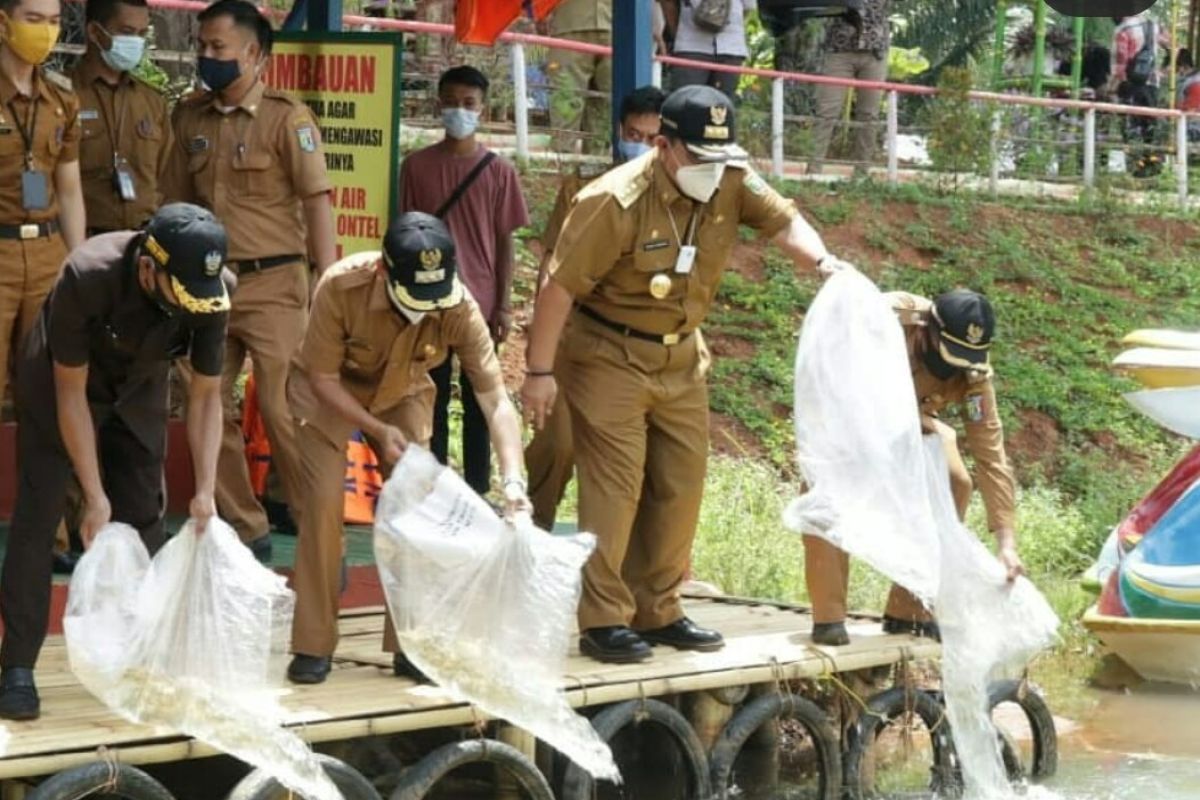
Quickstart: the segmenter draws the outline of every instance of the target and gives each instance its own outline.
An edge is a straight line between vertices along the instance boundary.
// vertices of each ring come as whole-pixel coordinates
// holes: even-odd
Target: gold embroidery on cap
[[[420,260],[423,267],[427,270],[432,270],[437,268],[441,263],[443,256],[441,249],[430,249],[420,251]]]
[[[169,255],[165,250],[156,240],[152,235],[147,235],[145,242],[145,247],[150,253],[162,266],[167,266],[169,259]]]
[[[710,115],[712,123],[719,126],[725,125],[728,109],[727,107],[719,105],[710,106]]]
[[[414,283],[419,284],[429,284],[438,283],[444,280],[445,276],[445,269],[438,269],[436,270],[419,270],[414,273]]]
[[[972,322],[968,327],[966,332],[967,338],[972,344],[977,344],[982,340],[984,333],[983,329],[978,325]]]
[[[730,139],[729,127],[724,126],[709,125],[705,127],[704,137],[707,139]]]
[[[171,286],[180,307],[191,314],[205,314],[216,313],[228,310],[230,306],[228,294],[224,292],[217,296],[208,298],[198,298],[189,293],[185,285],[174,276],[170,276]]]

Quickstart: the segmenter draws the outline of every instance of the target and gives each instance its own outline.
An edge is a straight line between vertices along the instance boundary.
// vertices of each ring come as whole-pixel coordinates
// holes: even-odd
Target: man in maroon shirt
[[[444,219],[456,242],[459,276],[479,306],[497,344],[503,343],[511,326],[511,290],[514,264],[513,231],[529,223],[528,214],[515,168],[477,141],[475,133],[486,101],[489,80],[471,66],[457,66],[446,71],[439,79],[438,95],[446,136],[441,142],[412,153],[402,163],[399,185],[399,212],[421,211]],[[469,486],[485,495],[490,485],[490,451],[488,427],[466,374],[459,375],[463,408],[463,474]],[[448,439],[448,407],[451,389],[451,358],[430,373],[437,389],[431,450],[442,463],[447,463]]]

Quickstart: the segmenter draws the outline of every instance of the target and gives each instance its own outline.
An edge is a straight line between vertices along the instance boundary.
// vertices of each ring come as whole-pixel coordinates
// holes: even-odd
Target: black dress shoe
[[[433,682],[414,664],[407,658],[403,652],[396,652],[393,656],[393,674],[397,677],[407,678],[418,683],[429,684]]]
[[[639,635],[626,626],[605,626],[586,630],[581,634],[580,647],[582,653],[598,661],[609,663],[630,663],[642,661],[652,656],[652,649]]]
[[[299,684],[318,684],[324,682],[331,670],[332,661],[330,657],[313,656],[296,653],[288,667],[287,674],[290,681]]]
[[[247,546],[259,562],[265,565],[269,565],[272,559],[273,551],[272,541],[269,533],[248,542]]]
[[[0,672],[0,718],[12,720],[36,720],[40,714],[40,702],[34,681],[33,670],[29,668],[9,667]]]
[[[682,650],[713,651],[723,648],[725,643],[721,634],[717,631],[701,628],[685,616],[675,622],[661,628],[638,632],[646,641],[655,644],[667,645]]]
[[[833,623],[814,623],[811,634],[811,639],[815,644],[827,646],[843,646],[849,644],[850,640],[844,622],[835,622]]]
[[[81,555],[73,552],[65,551],[63,552],[57,552],[53,553],[52,572],[55,574],[72,574]]]
[[[903,634],[932,639],[941,642],[940,629],[936,621],[925,621],[907,620],[885,615],[883,619],[882,628],[885,634]]]

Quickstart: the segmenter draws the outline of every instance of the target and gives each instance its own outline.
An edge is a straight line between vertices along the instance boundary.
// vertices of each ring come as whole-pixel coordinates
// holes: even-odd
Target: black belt
[[[0,225],[0,239],[7,239],[28,240],[46,237],[59,232],[60,226],[58,222],[54,220],[40,223],[28,223],[16,225]]]
[[[641,331],[619,323],[609,320],[587,306],[579,305],[577,310],[585,316],[610,329],[629,337],[645,340],[668,346],[677,344],[690,337],[690,332],[666,334],[653,334]]]
[[[290,254],[277,256],[228,262],[229,266],[235,267],[238,273],[255,272],[286,264],[304,261],[304,255]]]

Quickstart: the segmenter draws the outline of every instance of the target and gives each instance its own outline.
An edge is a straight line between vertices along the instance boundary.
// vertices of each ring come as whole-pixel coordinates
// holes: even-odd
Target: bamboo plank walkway
[[[815,647],[810,643],[811,616],[802,608],[721,598],[689,597],[686,612],[700,624],[723,631],[728,646],[714,653],[693,653],[658,647],[652,660],[636,665],[604,665],[581,656],[573,645],[563,685],[572,704],[577,707],[688,691],[806,677],[886,665],[906,659],[920,660],[938,657],[940,646],[927,640],[882,634],[877,620],[863,618],[850,620],[851,645],[840,648]],[[287,685],[282,703],[292,712],[289,723],[306,741],[319,742],[470,723],[483,718],[479,711],[455,701],[437,687],[417,685],[391,675],[391,656],[381,651],[383,608],[345,610],[340,619],[341,638],[333,672],[325,684],[303,687]],[[78,684],[68,666],[65,645],[61,635],[48,638],[37,671],[43,706],[41,719],[28,723],[0,723],[0,779],[48,774],[98,759],[97,750],[104,746],[122,762],[137,764],[175,761],[217,754],[213,748],[180,735],[126,722],[107,710]]]

